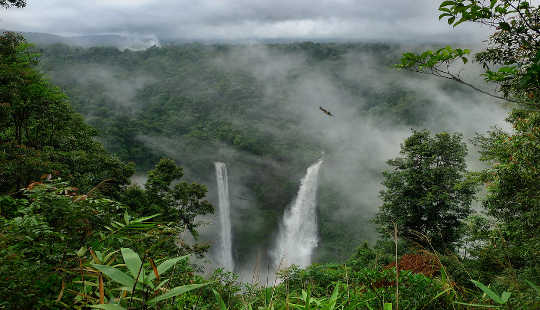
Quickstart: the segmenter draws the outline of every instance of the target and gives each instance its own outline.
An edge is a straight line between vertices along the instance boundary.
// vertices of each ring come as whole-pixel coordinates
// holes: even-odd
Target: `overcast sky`
[[[423,41],[444,40],[477,41],[486,37],[486,30],[474,25],[464,25],[454,29],[438,19],[437,5],[442,1],[431,0],[166,0],[28,0],[28,6],[23,9],[0,10],[0,28],[19,31],[44,32],[64,35],[99,34],[123,34],[153,36],[161,38],[191,39],[329,39]]]

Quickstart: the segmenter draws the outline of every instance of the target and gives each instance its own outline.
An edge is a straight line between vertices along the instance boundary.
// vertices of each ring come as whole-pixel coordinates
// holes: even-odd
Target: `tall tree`
[[[475,60],[480,63],[484,69],[483,76],[487,82],[494,83],[503,94],[494,96],[515,103],[507,121],[513,126],[513,133],[507,133],[497,129],[486,136],[477,136],[476,141],[481,147],[482,159],[492,166],[479,174],[479,181],[484,183],[489,191],[483,205],[489,214],[495,221],[487,228],[479,229],[487,232],[482,241],[474,243],[479,250],[474,253],[480,258],[490,262],[498,274],[503,271],[511,273],[516,280],[516,269],[521,269],[519,273],[529,280],[540,281],[540,171],[540,90],[540,9],[537,2],[517,0],[492,0],[488,1],[466,0],[450,0],[442,2],[439,8],[441,19],[446,18],[449,24],[455,26],[465,22],[478,23],[491,28],[493,32],[489,39],[487,48],[475,55]],[[458,73],[452,70],[452,64],[457,61],[467,62],[468,50],[454,49],[449,46],[436,51],[426,51],[420,54],[410,53],[404,54],[399,67],[446,78],[478,88],[462,80]],[[510,284],[519,286],[515,280]]]
[[[135,211],[144,215],[148,215],[157,213],[161,214],[160,219],[169,222],[175,222],[179,225],[195,234],[197,225],[194,220],[199,215],[204,215],[214,212],[213,206],[208,201],[204,200],[207,190],[204,185],[195,183],[178,182],[183,176],[183,169],[175,164],[173,160],[164,158],[159,161],[154,168],[148,172],[148,179],[143,190],[136,186],[127,189],[124,198],[127,204],[133,206]]]
[[[86,190],[105,180],[114,188],[127,183],[134,169],[107,153],[101,144],[94,140],[97,131],[85,124],[81,116],[73,112],[65,95],[56,87],[50,84],[36,68],[39,56],[31,51],[30,46],[21,35],[6,31],[0,38],[0,189],[0,193],[11,193],[26,186],[32,181],[39,180],[43,174],[57,174],[72,181],[73,185]]]
[[[412,135],[405,140],[401,147],[402,156],[388,161],[392,169],[383,173],[385,189],[380,192],[383,203],[375,219],[382,234],[393,230],[393,224],[397,223],[401,236],[424,246],[432,246],[439,250],[451,249],[460,237],[461,220],[469,215],[471,202],[474,195],[474,184],[465,181],[466,168],[465,157],[467,150],[459,134],[439,133],[432,137],[428,131],[414,131]]]

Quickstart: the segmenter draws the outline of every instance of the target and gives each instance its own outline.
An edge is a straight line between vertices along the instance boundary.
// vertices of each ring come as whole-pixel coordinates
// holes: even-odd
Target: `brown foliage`
[[[406,254],[402,256],[398,263],[399,270],[407,270],[411,271],[415,273],[420,273],[428,277],[431,277],[435,274],[440,271],[440,265],[437,259],[434,255],[427,253],[423,253],[421,254]],[[395,263],[392,263],[385,267],[387,268],[391,268],[395,266]]]

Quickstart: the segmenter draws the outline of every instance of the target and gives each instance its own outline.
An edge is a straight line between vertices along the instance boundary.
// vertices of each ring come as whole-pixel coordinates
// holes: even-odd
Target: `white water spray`
[[[306,174],[301,181],[301,185],[294,202],[291,207],[286,210],[283,218],[283,222],[279,233],[275,251],[272,253],[274,262],[274,267],[282,269],[293,264],[303,267],[308,267],[311,263],[311,259],[313,251],[318,243],[316,208],[316,203],[319,171],[323,160],[321,159],[309,167]]]
[[[217,181],[219,202],[220,237],[221,241],[220,245],[219,262],[220,266],[229,271],[234,271],[234,263],[232,255],[232,246],[230,212],[230,205],[227,170],[225,163],[215,162],[216,177]]]

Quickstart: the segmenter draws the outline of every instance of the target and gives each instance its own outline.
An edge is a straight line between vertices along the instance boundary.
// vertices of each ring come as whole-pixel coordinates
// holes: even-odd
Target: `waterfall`
[[[285,212],[277,241],[276,248],[272,254],[274,262],[274,267],[282,269],[293,264],[305,267],[310,266],[312,253],[318,243],[316,211],[316,203],[319,171],[323,160],[321,159],[307,169],[306,175],[302,178],[299,190],[293,204]]]
[[[225,163],[215,162],[216,177],[218,189],[219,203],[220,238],[221,242],[220,244],[219,261],[220,266],[229,271],[234,271],[234,262],[232,256],[231,226],[230,215],[230,204],[228,184],[227,168]]]

